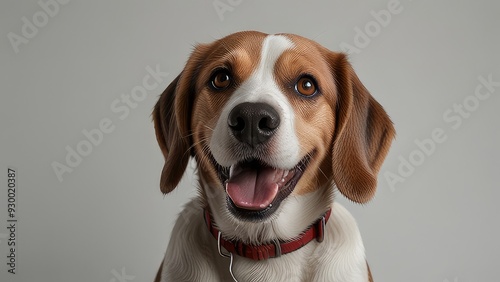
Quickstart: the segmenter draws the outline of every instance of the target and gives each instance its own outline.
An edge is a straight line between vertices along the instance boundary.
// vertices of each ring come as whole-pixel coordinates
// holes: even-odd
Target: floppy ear
[[[171,83],[161,95],[155,106],[152,114],[157,140],[165,159],[165,163],[161,174],[160,185],[160,190],[165,194],[170,192],[177,186],[183,175],[189,160],[191,147],[192,143],[190,126],[192,106],[194,98],[196,77],[197,71],[203,59],[203,49],[207,47],[200,44],[191,55],[184,69]]]
[[[188,139],[182,134],[176,119],[175,99],[178,95],[177,86],[180,74],[167,88],[162,94],[155,106],[152,114],[153,118],[157,141],[164,156],[165,162],[161,175],[160,184],[160,190],[164,193],[168,193],[176,187],[182,177],[188,162],[189,158],[188,150],[190,145]]]
[[[336,108],[336,130],[333,142],[333,177],[339,191],[350,200],[360,203],[365,203],[373,197],[376,189],[378,172],[385,158],[395,134],[393,124],[381,105],[373,98],[358,78],[347,59],[346,55],[332,52],[329,56],[331,66],[337,89],[338,97]]]

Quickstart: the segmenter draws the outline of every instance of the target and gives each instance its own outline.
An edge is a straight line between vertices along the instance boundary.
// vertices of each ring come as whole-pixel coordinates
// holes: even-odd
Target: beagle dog
[[[345,208],[333,201],[337,191],[354,202],[367,203],[376,191],[377,175],[395,134],[392,122],[382,107],[369,93],[360,81],[344,54],[333,52],[308,39],[292,34],[270,35],[253,31],[235,33],[209,44],[198,45],[192,53],[185,67],[161,95],[152,112],[157,140],[165,159],[160,181],[161,192],[167,194],[177,186],[191,157],[196,161],[199,181],[198,195],[187,204],[176,221],[165,256],[155,281],[218,281],[328,281],[341,282],[372,281],[361,237],[355,220]]]

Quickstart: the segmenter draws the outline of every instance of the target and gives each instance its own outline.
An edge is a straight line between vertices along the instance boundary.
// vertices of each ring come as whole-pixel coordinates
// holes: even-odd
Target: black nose
[[[254,103],[246,102],[240,104],[233,108],[229,114],[228,120],[228,124],[235,138],[253,147],[266,141],[274,134],[280,123],[280,119],[278,113],[269,105],[265,103]]]

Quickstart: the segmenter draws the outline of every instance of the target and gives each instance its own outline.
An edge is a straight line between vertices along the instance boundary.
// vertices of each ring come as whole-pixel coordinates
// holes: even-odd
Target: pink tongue
[[[240,168],[231,175],[226,185],[226,189],[227,193],[235,205],[240,208],[251,210],[263,210],[271,204],[278,192],[277,175],[281,170],[277,170],[270,167],[261,167],[257,168],[253,167],[246,167],[244,168]]]

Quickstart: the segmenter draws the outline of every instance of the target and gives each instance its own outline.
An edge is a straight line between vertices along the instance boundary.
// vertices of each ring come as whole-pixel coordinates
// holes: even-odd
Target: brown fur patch
[[[295,188],[294,194],[301,195],[317,190],[331,182],[331,171],[329,155],[334,131],[335,110],[332,106],[335,100],[335,85],[331,75],[329,65],[320,51],[320,46],[309,40],[301,37],[285,35],[294,42],[295,48],[285,51],[275,64],[275,79],[287,97],[294,109],[295,121],[295,130],[301,146],[301,156],[314,152],[314,156],[311,160],[306,171]],[[317,83],[318,93],[312,97],[308,97],[298,94],[294,86],[303,75],[312,77]]]

